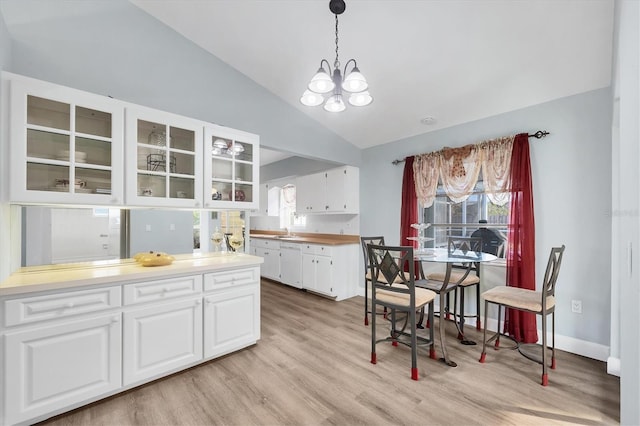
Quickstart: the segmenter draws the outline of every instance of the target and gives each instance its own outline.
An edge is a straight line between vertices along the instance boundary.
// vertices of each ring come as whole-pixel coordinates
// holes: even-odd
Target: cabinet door
[[[127,106],[126,111],[126,165],[127,181],[126,194],[127,204],[141,206],[200,208],[202,204],[202,159],[203,151],[202,142],[203,122],[165,112],[137,106]]]
[[[264,257],[264,262],[262,265],[262,273],[261,275],[267,278],[275,280],[280,280],[280,250],[268,249],[260,249],[261,251],[258,255]]]
[[[346,170],[341,168],[339,169],[333,169],[326,172],[327,191],[326,194],[326,212],[340,212],[346,210],[345,197],[345,178]]]
[[[259,137],[253,134],[220,126],[208,125],[205,127],[204,146],[204,181],[203,192],[205,208],[229,208],[245,210],[259,208]]]
[[[10,174],[10,201],[15,202],[28,202],[101,205],[124,205],[123,154],[123,104],[112,99],[19,76],[10,76],[11,82],[10,127],[11,149]]]
[[[124,313],[123,368],[123,385],[127,385],[169,372],[183,366],[196,362],[202,358],[202,298],[194,299],[153,306]]]
[[[204,357],[208,358],[222,355],[237,350],[255,343],[260,337],[260,293],[258,283],[205,297],[204,322]]]
[[[5,371],[6,424],[15,424],[89,399],[119,388],[121,384],[121,322],[119,313],[111,315],[79,320],[62,324],[23,331],[6,333],[5,338]]]
[[[323,213],[326,209],[326,177],[325,172],[302,176],[297,179],[296,186],[297,211],[302,214],[307,213]]]
[[[315,260],[316,268],[316,286],[315,290],[321,293],[332,296],[335,296],[333,277],[332,271],[333,267],[332,258],[327,256],[316,256]]]
[[[306,289],[312,290],[316,290],[316,256],[312,254],[304,253],[302,255],[302,287]]]

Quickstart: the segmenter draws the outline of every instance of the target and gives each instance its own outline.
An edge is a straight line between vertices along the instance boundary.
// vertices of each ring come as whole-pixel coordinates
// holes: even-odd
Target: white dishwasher
[[[280,279],[282,283],[298,288],[302,288],[302,282],[301,278],[302,272],[301,244],[295,243],[289,243],[281,242],[280,249],[281,259],[280,257],[281,267],[280,269],[281,275]]]

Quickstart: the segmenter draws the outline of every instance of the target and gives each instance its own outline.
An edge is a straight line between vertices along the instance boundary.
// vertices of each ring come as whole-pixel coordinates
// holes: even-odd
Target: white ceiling
[[[343,66],[348,58],[355,58],[361,71],[369,81],[373,104],[360,108],[350,107],[343,113],[327,113],[320,107],[304,107],[298,100],[323,57],[333,64],[335,19],[325,0],[130,0],[135,4],[359,148],[365,148],[506,112],[566,96],[608,86],[611,80],[613,17],[613,0],[346,0],[346,10],[339,18],[340,56]],[[435,124],[425,125],[419,121],[428,115],[435,118]]]

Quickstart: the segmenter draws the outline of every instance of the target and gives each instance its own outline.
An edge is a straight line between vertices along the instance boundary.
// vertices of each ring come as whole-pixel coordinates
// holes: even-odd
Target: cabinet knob
[[[196,300],[195,303],[196,306],[200,305],[202,302],[201,300]]]
[[[113,198],[109,201],[113,204],[117,204],[119,200],[117,198]]]
[[[115,323],[119,322],[120,318],[119,316],[115,316],[111,318],[111,323]]]
[[[207,299],[206,302],[206,304],[212,304],[213,303],[211,299]]]
[[[72,302],[68,302],[66,306],[69,310],[70,309],[74,307],[74,303]]]
[[[200,207],[200,202],[198,201],[195,202],[195,207]]]

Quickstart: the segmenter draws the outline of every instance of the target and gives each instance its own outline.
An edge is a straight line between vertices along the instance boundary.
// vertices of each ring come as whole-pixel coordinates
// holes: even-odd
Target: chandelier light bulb
[[[313,76],[307,88],[313,92],[322,94],[330,92],[335,86],[335,85],[331,78],[323,68],[319,68],[318,72]]]
[[[355,93],[364,91],[368,88],[368,84],[364,76],[362,75],[357,67],[354,67],[351,73],[348,74],[345,79],[343,85],[343,89],[347,91]]]
[[[351,94],[349,98],[349,104],[353,105],[354,106],[365,106],[370,104],[373,100],[372,96],[370,95],[368,91],[361,91],[363,92],[355,93]]]
[[[305,90],[305,91],[300,99],[300,101],[303,105],[308,106],[317,106],[323,103],[324,102],[324,98],[321,94],[315,93],[310,90]]]
[[[325,102],[324,109],[329,112],[339,112],[344,111],[346,107],[342,98],[342,95],[338,94],[334,94]]]
[[[239,153],[244,152],[244,148],[243,145],[237,142],[233,144],[233,150],[235,153]]]
[[[222,139],[216,139],[213,143],[213,147],[221,149],[226,149],[228,145],[226,141]]]

